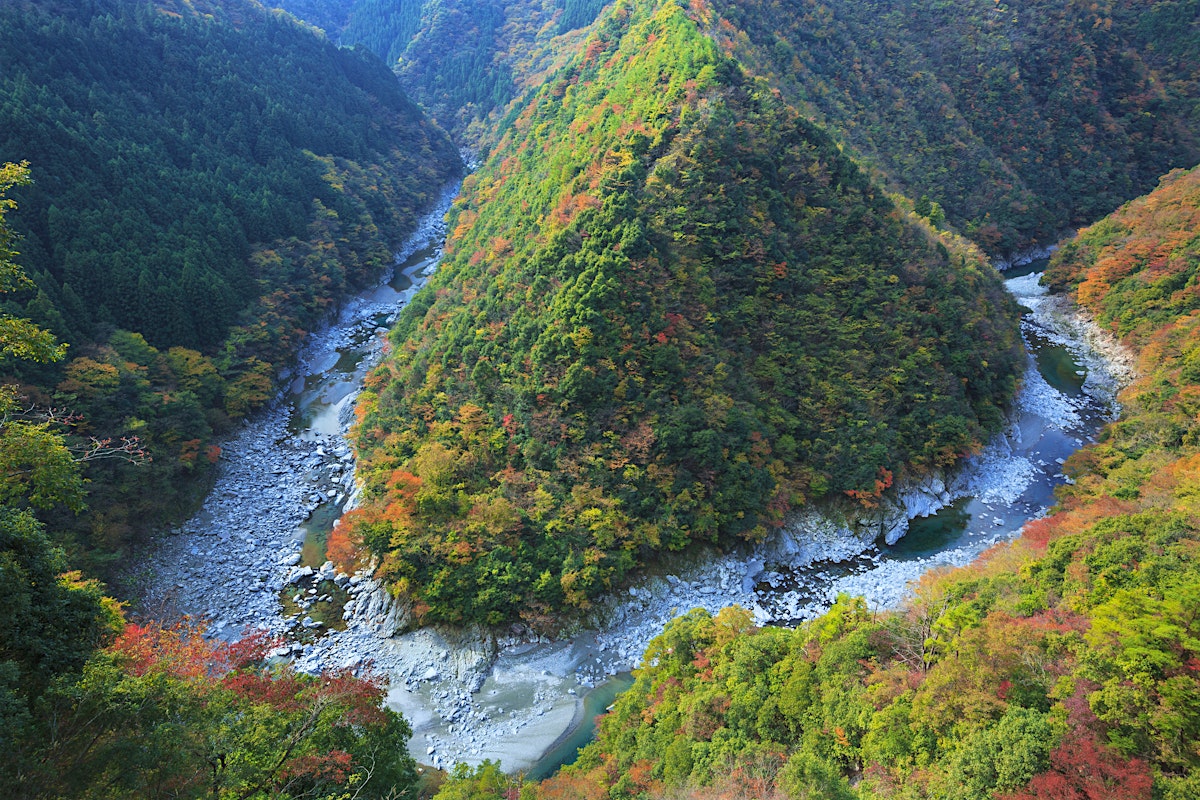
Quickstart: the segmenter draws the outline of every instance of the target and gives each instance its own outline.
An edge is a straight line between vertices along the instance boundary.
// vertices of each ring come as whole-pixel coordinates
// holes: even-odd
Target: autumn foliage
[[[1070,733],[1050,755],[1051,768],[1035,776],[1023,791],[999,796],[1001,800],[1149,800],[1152,795],[1152,777],[1148,764],[1138,759],[1126,760],[1109,751],[1086,734]]]
[[[578,53],[510,110],[487,162],[468,179],[451,211],[446,261],[398,320],[388,357],[366,384],[356,434],[366,514],[356,518],[355,533],[380,563],[380,574],[426,612],[426,621],[496,624],[583,610],[658,556],[701,542],[727,547],[762,538],[800,504],[827,503],[857,512],[898,482],[954,463],[998,428],[1022,363],[1013,308],[978,251],[904,213],[824,129],[719,52],[704,23],[712,8],[637,0],[605,10]]]
[[[18,778],[17,796],[87,796],[102,786],[117,787],[118,796],[224,798],[325,797],[349,790],[362,797],[390,796],[415,782],[414,765],[405,748],[410,729],[398,715],[382,707],[381,684],[337,670],[311,677],[265,661],[275,642],[262,635],[249,635],[233,644],[210,640],[196,623],[184,622],[174,626],[130,624],[85,666],[80,683],[48,693],[44,701],[56,712],[37,766]]]

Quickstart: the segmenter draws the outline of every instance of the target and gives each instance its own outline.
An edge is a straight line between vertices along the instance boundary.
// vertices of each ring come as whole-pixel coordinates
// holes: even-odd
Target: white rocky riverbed
[[[635,668],[647,643],[677,614],[699,606],[714,612],[733,603],[749,608],[759,622],[794,622],[821,613],[841,591],[865,596],[872,608],[892,607],[902,600],[908,582],[932,567],[966,563],[994,542],[1015,536],[1023,522],[1044,512],[1064,456],[1089,438],[1115,409],[1115,390],[1128,375],[1128,359],[1104,336],[1060,300],[1046,297],[1035,275],[1009,280],[1009,288],[1031,312],[1023,324],[1027,339],[1065,347],[1080,377],[1078,391],[1051,387],[1032,360],[1007,432],[952,476],[936,476],[901,490],[872,517],[849,527],[814,513],[798,515],[789,526],[758,547],[733,554],[697,553],[651,575],[593,611],[590,629],[553,642],[524,630],[447,632],[425,629],[395,635],[405,616],[370,575],[340,575],[329,565],[301,567],[302,523],[326,502],[342,503],[353,491],[354,459],[340,432],[289,431],[290,408],[282,405],[255,418],[223,446],[220,476],[199,514],[166,538],[153,560],[143,607],[162,616],[183,612],[208,618],[212,634],[231,639],[252,628],[293,637],[280,651],[301,671],[342,668],[381,675],[389,681],[388,704],[404,713],[415,730],[410,747],[418,760],[440,767],[497,759],[509,770],[528,769],[562,736],[581,723],[581,696],[611,675]],[[328,370],[339,345],[375,334],[381,311],[394,316],[396,307],[380,309],[378,293],[366,295],[309,345],[302,363]],[[902,536],[910,521],[952,504],[967,520],[960,535],[929,553],[888,547]],[[307,610],[334,601],[342,604],[346,630],[329,630],[311,621]],[[351,390],[335,392],[332,402],[343,421],[355,394]],[[285,617],[279,598],[283,589],[302,604],[298,613]],[[425,234],[436,233],[439,215],[431,217]]]

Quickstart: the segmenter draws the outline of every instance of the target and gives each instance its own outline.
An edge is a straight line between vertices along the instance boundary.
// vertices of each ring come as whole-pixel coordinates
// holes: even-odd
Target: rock
[[[304,567],[293,567],[285,583],[290,584],[295,583],[304,578],[311,576],[314,573],[311,567],[306,566]]]

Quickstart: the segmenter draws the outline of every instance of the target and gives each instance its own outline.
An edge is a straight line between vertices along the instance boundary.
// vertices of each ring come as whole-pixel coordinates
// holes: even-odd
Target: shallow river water
[[[831,590],[864,595],[874,606],[893,607],[909,582],[931,568],[966,564],[992,545],[1016,536],[1025,522],[1043,515],[1055,503],[1054,489],[1069,479],[1062,473],[1062,462],[1096,435],[1115,412],[1115,392],[1124,368],[1107,360],[1070,328],[1073,319],[1062,301],[1049,297],[1037,281],[1046,262],[1042,260],[1007,274],[1005,285],[1023,306],[1022,331],[1029,362],[1007,431],[957,473],[949,488],[956,499],[935,514],[910,520],[908,533],[893,545],[877,543],[848,559],[820,560],[796,569],[780,569],[767,574],[760,588],[764,605],[777,623],[795,622],[812,616],[829,602]]]

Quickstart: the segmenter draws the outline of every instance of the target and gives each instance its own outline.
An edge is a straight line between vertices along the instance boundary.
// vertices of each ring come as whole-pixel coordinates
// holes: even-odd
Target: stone
[[[309,577],[313,574],[312,568],[305,566],[306,567],[293,568],[286,582],[287,584],[295,583],[304,578]]]

